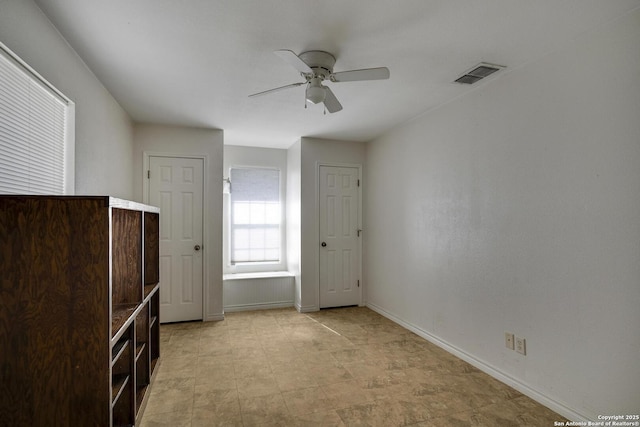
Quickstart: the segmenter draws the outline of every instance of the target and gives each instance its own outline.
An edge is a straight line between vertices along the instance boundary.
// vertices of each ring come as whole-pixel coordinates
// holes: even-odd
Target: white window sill
[[[294,275],[293,273],[286,271],[275,271],[271,272],[260,272],[242,273],[238,273],[224,274],[222,279],[226,281],[229,280],[255,279],[262,278],[272,278],[289,277],[293,277]]]

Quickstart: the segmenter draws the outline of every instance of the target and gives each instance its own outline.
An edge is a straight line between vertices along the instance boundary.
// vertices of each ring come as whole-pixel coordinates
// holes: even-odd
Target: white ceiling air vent
[[[462,76],[455,80],[455,82],[463,84],[472,84],[502,69],[506,67],[504,66],[487,63],[480,63],[462,75]]]

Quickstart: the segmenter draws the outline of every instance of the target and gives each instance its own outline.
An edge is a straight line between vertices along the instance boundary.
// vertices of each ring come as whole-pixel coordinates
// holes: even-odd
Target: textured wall
[[[132,161],[133,147],[132,124],[129,117],[75,52],[60,35],[47,18],[31,0],[3,0],[0,5],[0,40],[16,54],[74,102],[76,110],[75,147],[75,194],[104,194],[129,199],[133,197],[132,176],[133,170]]]
[[[365,280],[368,303],[498,372],[568,416],[596,418],[598,414],[636,414],[640,397],[640,310],[640,78],[640,10],[568,44],[524,68],[510,71],[466,96],[388,132],[367,146],[365,201]],[[505,330],[527,339],[527,357],[504,348]]]

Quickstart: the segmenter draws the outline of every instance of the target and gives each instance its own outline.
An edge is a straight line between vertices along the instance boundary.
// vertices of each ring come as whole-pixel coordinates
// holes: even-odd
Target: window
[[[231,168],[230,173],[230,264],[235,265],[240,264],[279,263],[281,259],[281,213],[280,190],[280,171],[275,169],[247,168]]]
[[[0,42],[0,193],[11,194],[72,194],[74,189],[73,158],[73,148],[74,106],[71,102],[4,46]]]

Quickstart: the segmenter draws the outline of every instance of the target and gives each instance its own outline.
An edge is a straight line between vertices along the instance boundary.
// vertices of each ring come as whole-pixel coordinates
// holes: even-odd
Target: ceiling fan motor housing
[[[328,52],[315,50],[304,52],[297,56],[313,70],[314,74],[311,78],[319,78],[322,80],[327,79],[333,71],[333,67],[336,61],[336,58]],[[303,72],[302,74],[306,79],[307,77]]]

